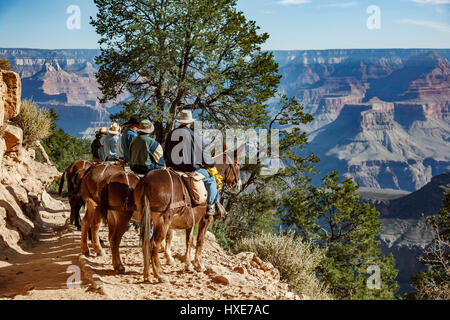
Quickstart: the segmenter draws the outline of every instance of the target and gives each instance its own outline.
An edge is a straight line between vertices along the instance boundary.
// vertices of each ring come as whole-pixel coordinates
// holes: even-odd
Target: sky
[[[237,0],[237,6],[248,19],[256,21],[262,32],[266,32],[271,36],[263,46],[264,50],[350,49],[355,48],[450,48],[450,0],[293,0]],[[96,8],[92,0],[0,0],[0,48],[84,49],[98,49],[98,36],[89,22],[90,16],[95,16]]]

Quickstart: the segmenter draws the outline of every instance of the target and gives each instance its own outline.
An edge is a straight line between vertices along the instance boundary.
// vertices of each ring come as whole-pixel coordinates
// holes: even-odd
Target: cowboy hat
[[[185,124],[192,123],[196,120],[192,117],[192,112],[189,110],[182,110],[181,113],[180,117],[177,121],[180,123]]]
[[[149,134],[153,132],[154,131],[154,127],[151,121],[145,119],[140,122],[139,127],[137,131],[143,133]]]
[[[120,127],[117,123],[113,123],[110,127],[108,131],[108,134],[113,135],[119,135],[120,133]]]
[[[101,127],[97,132],[101,134],[106,134],[108,131],[106,127]]]
[[[132,124],[139,125],[140,123],[140,122],[137,118],[133,117],[131,117],[128,122],[124,123],[124,125],[128,125]]]

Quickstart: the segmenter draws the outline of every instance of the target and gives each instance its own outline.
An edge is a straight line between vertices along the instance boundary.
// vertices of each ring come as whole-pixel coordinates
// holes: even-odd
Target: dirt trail
[[[184,231],[176,231],[173,241],[173,255],[176,262],[174,266],[168,266],[161,252],[160,257],[163,269],[170,282],[166,284],[157,283],[156,279],[152,278],[150,283],[143,283],[142,253],[139,244],[138,233],[132,228],[124,235],[120,249],[121,256],[127,272],[122,275],[115,274],[112,266],[106,226],[101,227],[100,236],[105,242],[105,257],[87,257],[80,255],[80,232],[66,223],[69,212],[55,214],[43,213],[44,229],[38,242],[25,249],[27,254],[11,253],[0,253],[0,299],[47,299],[51,300],[64,299],[137,299],[164,300],[181,299],[216,300],[247,299],[251,300],[264,299],[300,299],[289,291],[286,284],[279,281],[279,272],[269,264],[261,261],[251,253],[242,253],[238,255],[227,255],[214,240],[214,236],[209,233],[203,251],[203,257],[207,271],[203,273],[185,271],[181,258],[185,249]],[[76,278],[78,269],[80,282]]]

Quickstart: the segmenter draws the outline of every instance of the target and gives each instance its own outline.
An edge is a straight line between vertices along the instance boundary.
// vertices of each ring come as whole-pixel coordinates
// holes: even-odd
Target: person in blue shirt
[[[131,143],[138,135],[137,131],[138,129],[139,124],[139,120],[133,117],[131,117],[128,122],[124,123],[125,128],[121,136],[121,141],[123,153],[123,159],[127,164],[130,160],[130,154],[129,150]]]
[[[119,139],[120,129],[119,125],[117,123],[113,123],[110,128],[109,127],[108,133],[102,140],[103,147],[105,159],[102,161],[118,161],[119,159],[116,150],[118,139]]]

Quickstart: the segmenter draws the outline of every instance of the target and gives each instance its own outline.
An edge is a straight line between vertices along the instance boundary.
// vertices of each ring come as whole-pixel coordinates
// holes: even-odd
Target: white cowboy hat
[[[113,123],[110,127],[108,131],[108,134],[113,135],[119,135],[120,133],[120,127],[117,123]]]
[[[154,131],[154,127],[150,120],[145,119],[140,122],[139,127],[137,131],[140,132],[148,134],[152,133]]]
[[[192,116],[192,112],[189,110],[182,110],[181,113],[180,117],[177,121],[180,123],[185,124],[189,123],[193,123],[195,120]]]

